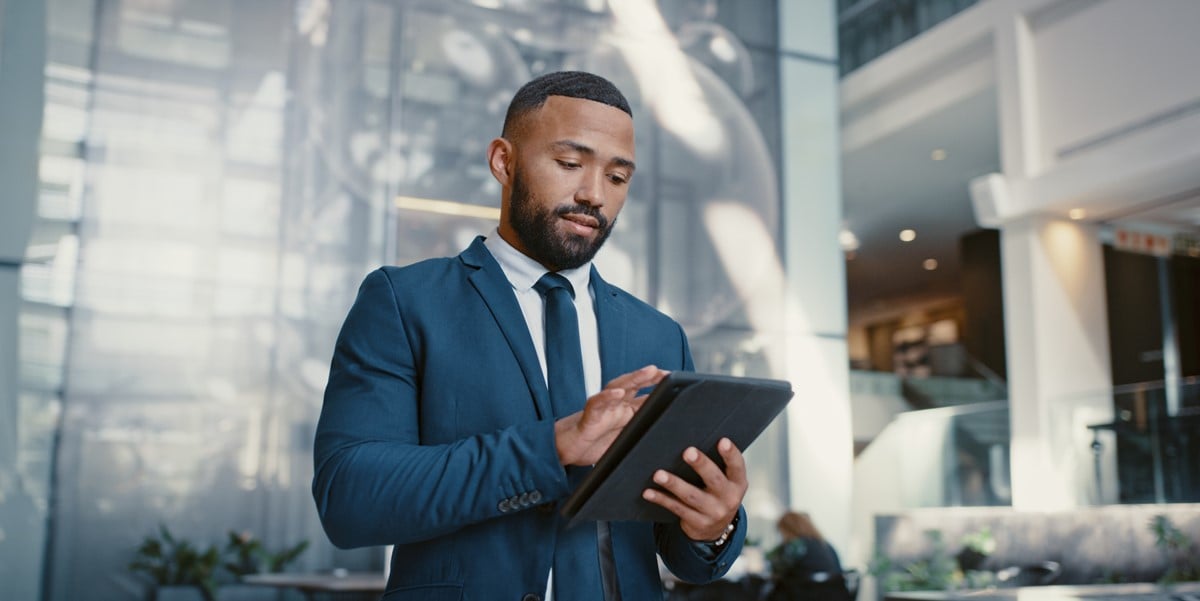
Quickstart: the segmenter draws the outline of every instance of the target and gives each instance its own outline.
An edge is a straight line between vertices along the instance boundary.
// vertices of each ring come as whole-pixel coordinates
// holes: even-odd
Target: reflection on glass
[[[396,17],[400,32],[390,119],[391,138],[359,142],[360,150],[348,154],[356,162],[351,180],[359,187],[394,185],[395,205],[391,261],[400,264],[458,253],[476,235],[487,234],[496,226],[500,189],[484,163],[487,144],[498,135],[509,98],[530,76],[558,69],[586,69],[615,81],[632,103],[637,133],[639,170],[613,236],[596,260],[605,277],[674,316],[688,331],[699,371],[782,377],[783,342],[764,333],[782,321],[782,271],[779,256],[777,165],[762,131],[778,130],[779,117],[773,109],[750,109],[745,98],[762,92],[761,83],[777,79],[774,54],[763,59],[756,70],[745,45],[722,24],[715,3],[613,1],[590,7],[568,2],[465,2],[454,4],[412,2],[401,7]],[[783,427],[771,428],[751,451],[753,489],[747,499],[758,530],[767,533],[787,502]],[[390,181],[366,166],[372,161],[391,160]],[[333,4],[334,23],[356,9]],[[354,124],[365,138],[379,129]]]
[[[1063,399],[1055,403],[1053,451],[1056,455],[1074,458],[1072,475],[1076,481],[1080,504],[1196,503],[1200,498],[1200,435],[1200,377],[1182,378],[1175,387],[1161,381],[1116,387],[1109,391]],[[1171,395],[1180,400],[1179,407],[1172,412],[1168,399]]]
[[[1009,413],[1006,401],[995,401],[901,413],[858,458],[855,465],[856,499],[877,510],[890,511],[926,507],[972,506],[1011,506],[1011,483],[1009,463]]]
[[[216,542],[228,528],[252,530],[272,547],[314,541],[300,567],[378,569],[378,552],[340,553],[325,544],[310,497],[311,440],[335,336],[364,272],[378,265],[453,254],[495,227],[500,192],[483,159],[513,92],[533,75],[560,68],[590,68],[622,85],[636,106],[640,169],[613,239],[597,261],[610,279],[671,313],[689,330],[699,370],[777,377],[780,340],[761,331],[768,320],[747,304],[750,287],[774,283],[731,276],[744,248],[720,250],[731,224],[709,223],[706,214],[731,208],[760,231],[751,242],[769,280],[777,263],[779,207],[775,161],[763,132],[779,132],[777,107],[763,89],[776,78],[774,53],[755,61],[710,3],[665,2],[670,20],[653,7],[592,0],[456,2],[359,0],[110,2],[50,1],[50,39],[40,215],[23,275],[22,426],[27,470],[44,474],[57,462],[57,491],[37,490],[42,505],[54,498],[49,598],[116,598],[143,586],[124,570],[129,550],[161,521],[189,539]],[[776,426],[750,452],[754,488],[746,499],[757,528],[766,532],[787,502],[782,429]],[[638,65],[678,66],[664,82]],[[112,553],[82,558],[74,549],[110,548]]]

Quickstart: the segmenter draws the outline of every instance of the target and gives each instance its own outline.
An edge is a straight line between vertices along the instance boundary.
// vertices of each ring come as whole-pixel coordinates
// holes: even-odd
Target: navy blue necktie
[[[547,381],[553,414],[557,419],[581,410],[586,402],[586,395],[578,320],[574,302],[574,291],[570,282],[564,277],[556,273],[547,273],[540,278],[534,287],[544,297],[545,353],[547,372]]]
[[[548,389],[554,416],[560,418],[581,410],[587,401],[578,320],[574,302],[574,289],[566,278],[556,273],[547,273],[540,278],[534,287],[544,298],[545,353]],[[608,523],[600,521],[594,529],[581,524],[569,529],[565,528],[565,521],[560,520],[553,561],[555,601],[571,601],[587,599],[618,599]],[[579,484],[590,468],[569,465],[567,472],[572,488]],[[601,569],[602,556],[607,564]]]

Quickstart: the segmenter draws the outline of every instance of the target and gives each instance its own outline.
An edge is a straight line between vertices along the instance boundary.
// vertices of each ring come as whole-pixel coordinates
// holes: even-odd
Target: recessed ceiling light
[[[947,157],[947,152],[943,149],[939,148],[935,149],[931,152],[931,159],[935,161],[944,161]]]
[[[1081,208],[1072,208],[1068,213],[1069,218],[1073,220],[1079,220],[1083,219],[1086,215],[1086,211]]]
[[[851,231],[847,229],[843,229],[839,231],[838,239],[841,247],[844,251],[853,251],[859,249],[860,243],[856,235]]]
[[[901,241],[906,242],[911,242],[916,238],[916,234],[915,230],[911,229],[904,229],[899,233],[899,237]]]
[[[923,262],[923,268],[928,271],[932,271],[937,269],[938,265],[937,259],[929,258]]]

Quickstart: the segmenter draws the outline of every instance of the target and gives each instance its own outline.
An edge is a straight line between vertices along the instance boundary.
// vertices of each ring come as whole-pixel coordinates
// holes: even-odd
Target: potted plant
[[[946,590],[957,587],[962,581],[962,573],[957,570],[956,562],[950,555],[945,546],[942,533],[937,530],[926,530],[924,534],[930,543],[931,550],[928,555],[900,566],[889,557],[878,551],[869,566],[868,573],[876,578],[882,592],[905,591]]]
[[[1155,537],[1155,545],[1164,555],[1167,562],[1167,569],[1159,579],[1160,584],[1167,585],[1179,582],[1194,581],[1200,580],[1200,555],[1190,539],[1184,532],[1174,525],[1170,519],[1164,515],[1156,515],[1151,521],[1150,528]]]
[[[225,549],[226,561],[224,566],[227,571],[238,578],[252,574],[281,572],[298,558],[309,545],[307,539],[292,547],[275,552],[268,551],[261,541],[248,532],[236,532],[230,529]]]
[[[964,574],[971,571],[979,570],[988,557],[995,551],[996,545],[989,526],[985,526],[978,531],[965,535],[962,540],[963,547],[956,556],[957,563]]]
[[[215,601],[217,596],[217,574],[221,560],[221,552],[213,545],[203,549],[187,541],[175,537],[166,526],[160,524],[158,534],[146,537],[136,550],[134,560],[128,565],[132,572],[143,572],[151,578],[155,587],[154,601],[181,601],[198,598],[207,601]]]
[[[308,541],[274,552],[267,549],[263,543],[248,532],[228,531],[228,541],[222,549],[214,545],[202,547],[173,535],[165,525],[160,525],[157,534],[146,537],[136,550],[134,559],[129,565],[130,571],[147,575],[154,586],[152,601],[252,601],[272,599],[275,592],[265,588],[239,584],[240,577],[251,574],[282,571],[299,557],[308,546]]]

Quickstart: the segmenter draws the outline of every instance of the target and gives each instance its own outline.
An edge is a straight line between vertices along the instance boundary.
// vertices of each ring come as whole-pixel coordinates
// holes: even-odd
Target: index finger
[[[617,377],[610,381],[605,387],[605,389],[624,389],[632,392],[658,383],[670,372],[660,369],[653,365],[648,365],[644,367]]]

